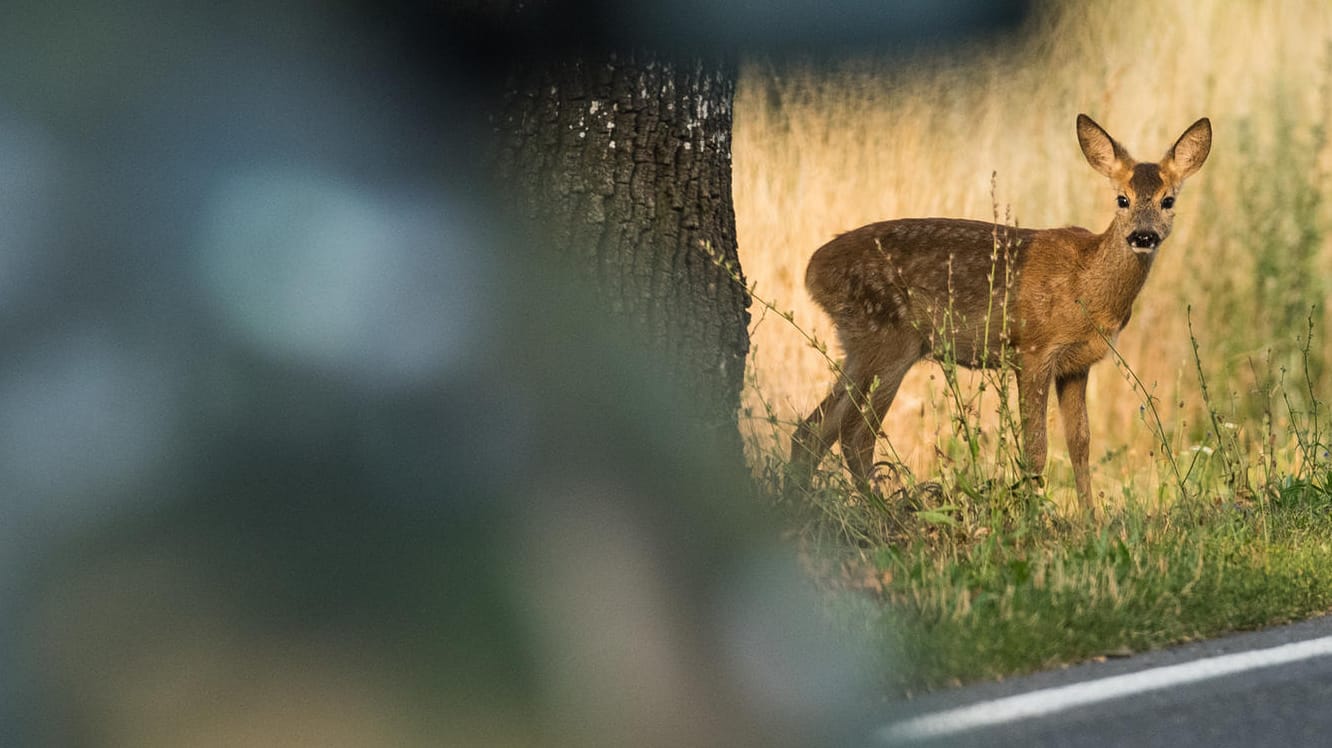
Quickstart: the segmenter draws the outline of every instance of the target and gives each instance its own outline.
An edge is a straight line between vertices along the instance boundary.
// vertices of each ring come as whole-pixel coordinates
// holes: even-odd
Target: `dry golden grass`
[[[1165,244],[1118,348],[1160,403],[1161,415],[1183,451],[1201,435],[1203,415],[1185,312],[1189,304],[1214,400],[1223,406],[1252,395],[1258,379],[1248,361],[1262,362],[1269,346],[1289,350],[1298,334],[1289,311],[1319,305],[1317,346],[1328,338],[1322,278],[1332,277],[1332,250],[1326,238],[1327,136],[1332,6],[1320,0],[1269,3],[1205,0],[1184,4],[1100,0],[1040,7],[1021,33],[990,43],[902,60],[850,60],[825,68],[749,61],[743,67],[735,104],[734,187],[742,267],[760,295],[795,313],[795,323],[834,344],[832,326],[803,290],[804,267],[813,251],[837,233],[877,220],[917,215],[1009,220],[1030,227],[1077,224],[1100,232],[1112,217],[1114,195],[1079,153],[1073,126],[1078,111],[1090,114],[1141,159],[1158,159],[1181,131],[1200,116],[1211,116],[1215,134],[1211,158],[1181,194],[1174,234]],[[1113,364],[1094,367],[1089,392],[1094,490],[1114,499],[1125,483],[1149,486],[1159,481],[1154,439],[1139,410],[1143,401]],[[783,319],[756,311],[750,367],[755,379],[746,403],[761,413],[760,397],[784,420],[798,420],[818,402],[835,380],[824,359]],[[899,458],[926,475],[937,468],[937,446],[949,430],[938,367],[922,363],[907,378],[884,428]],[[1072,498],[1061,427],[1054,426],[1051,456],[1056,499]],[[1306,257],[1287,267],[1278,250],[1302,240]],[[1262,423],[1239,424],[1250,440],[1262,434]]]

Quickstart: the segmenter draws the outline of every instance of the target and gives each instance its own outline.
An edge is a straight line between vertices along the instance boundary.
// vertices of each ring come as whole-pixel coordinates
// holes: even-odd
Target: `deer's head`
[[[1138,163],[1100,126],[1084,114],[1078,114],[1077,133],[1083,153],[1093,168],[1110,179],[1116,191],[1117,212],[1110,230],[1112,236],[1121,237],[1133,252],[1151,255],[1170,233],[1177,196],[1183,181],[1199,169],[1209,154],[1212,136],[1210,121],[1206,118],[1199,119],[1184,132],[1159,163]]]

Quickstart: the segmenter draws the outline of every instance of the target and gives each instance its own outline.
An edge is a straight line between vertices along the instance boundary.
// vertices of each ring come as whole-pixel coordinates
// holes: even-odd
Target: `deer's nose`
[[[1137,249],[1153,250],[1161,243],[1161,237],[1156,231],[1138,231],[1131,234],[1128,238],[1129,244],[1133,247]]]

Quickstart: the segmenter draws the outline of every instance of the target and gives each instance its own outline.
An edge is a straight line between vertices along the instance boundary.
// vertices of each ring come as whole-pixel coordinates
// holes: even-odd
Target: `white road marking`
[[[911,741],[942,737],[990,726],[1050,715],[1077,707],[1172,687],[1332,654],[1332,636],[1268,648],[1218,656],[1065,686],[1045,689],[920,716],[888,726],[879,731],[878,738],[885,742]]]

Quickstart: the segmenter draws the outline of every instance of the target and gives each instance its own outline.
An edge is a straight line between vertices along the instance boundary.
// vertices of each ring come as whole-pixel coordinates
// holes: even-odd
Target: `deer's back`
[[[1035,232],[982,221],[930,218],[893,220],[871,224],[840,235],[816,251],[807,268],[806,285],[813,298],[833,319],[843,337],[911,330],[930,340],[941,330],[949,330],[960,343],[982,336],[998,341],[999,325],[986,326],[986,318],[1004,310],[1015,283],[1022,252]]]

